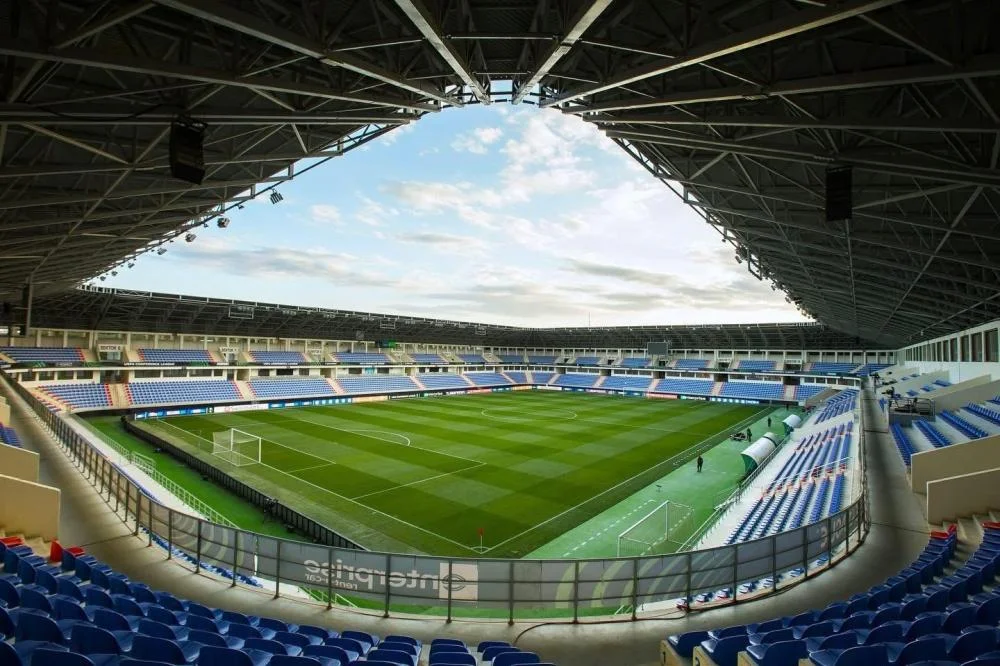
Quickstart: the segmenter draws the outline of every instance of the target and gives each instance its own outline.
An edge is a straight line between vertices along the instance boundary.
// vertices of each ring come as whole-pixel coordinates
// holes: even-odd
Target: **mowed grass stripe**
[[[303,511],[352,537],[364,532],[362,543],[371,548],[397,548],[400,542],[423,552],[469,555],[467,548],[455,544],[478,545],[477,528],[486,528],[488,544],[509,541],[490,556],[519,555],[606,508],[629,489],[629,483],[592,501],[587,501],[718,432],[723,439],[731,426],[755,412],[754,408],[689,401],[658,401],[553,392],[533,391],[392,401],[380,403],[182,418],[171,421],[193,430],[212,431],[234,426],[299,450],[317,464],[327,459],[337,464],[308,469],[308,465],[283,468],[302,480],[258,466],[236,472],[281,487],[281,499],[294,506],[299,497]],[[402,434],[413,442],[411,447],[379,441],[347,431],[368,430]],[[484,419],[481,411],[519,414],[529,419]],[[362,496],[361,503],[387,515],[368,514],[343,499]],[[582,507],[557,520],[551,519],[582,503]]]

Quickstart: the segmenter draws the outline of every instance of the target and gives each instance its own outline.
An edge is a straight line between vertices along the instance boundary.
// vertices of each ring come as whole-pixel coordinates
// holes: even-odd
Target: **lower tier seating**
[[[415,666],[454,666],[543,664],[537,654],[520,650],[504,641],[483,641],[474,646],[445,636],[426,643],[407,635],[380,636],[357,630],[293,624],[275,618],[252,616],[222,608],[213,608],[160,591],[131,580],[78,549],[63,551],[62,562],[50,562],[16,539],[0,540],[3,569],[0,578],[0,662],[4,666],[94,666],[167,664],[209,666]]]
[[[102,407],[110,407],[112,404],[109,387],[105,384],[89,383],[66,383],[62,384],[51,384],[39,386],[38,389],[75,409]]]
[[[409,376],[401,375],[358,375],[360,376],[342,377],[336,379],[337,383],[346,394],[374,394],[392,392],[415,391],[420,389]]]
[[[668,636],[664,646],[684,659],[710,659],[719,666],[736,666],[740,653],[745,653],[746,663],[764,666],[782,666],[807,660],[816,666],[908,666],[917,664],[991,666],[999,661],[993,653],[1000,648],[1000,589],[985,591],[984,585],[993,585],[1000,560],[1000,524],[985,523],[985,539],[969,560],[951,572],[946,571],[956,553],[956,532],[934,532],[921,555],[902,571],[866,592],[816,610],[789,617],[779,617],[763,622]]]
[[[555,385],[567,387],[589,388],[593,387],[600,378],[599,374],[579,373],[567,373],[558,376],[554,383]]]
[[[274,398],[320,396],[327,396],[336,394],[332,386],[324,378],[289,378],[285,379],[252,379],[248,383],[255,397],[262,398]]]
[[[505,376],[499,373],[485,372],[471,372],[465,373],[465,377],[477,386],[508,386],[512,384]]]
[[[197,380],[195,381],[147,381],[130,383],[125,385],[131,403],[136,405],[163,404],[175,403],[182,404],[191,404],[201,402],[242,400],[243,398],[233,381]]]
[[[429,389],[454,389],[469,388],[469,383],[465,381],[461,375],[452,373],[423,373],[416,376],[419,382]]]
[[[646,391],[649,387],[651,382],[651,378],[647,376],[637,376],[616,375],[606,377],[600,388],[637,391]]]

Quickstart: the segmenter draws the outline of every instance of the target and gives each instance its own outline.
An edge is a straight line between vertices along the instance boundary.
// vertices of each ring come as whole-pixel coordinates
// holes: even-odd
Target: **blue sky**
[[[302,175],[279,188],[285,201],[273,206],[265,196],[232,213],[229,229],[199,229],[194,243],[174,242],[163,256],[148,254],[101,286],[530,326],[762,322],[803,320],[781,293],[749,276],[719,235],[592,125],[554,110],[499,104],[441,111]]]

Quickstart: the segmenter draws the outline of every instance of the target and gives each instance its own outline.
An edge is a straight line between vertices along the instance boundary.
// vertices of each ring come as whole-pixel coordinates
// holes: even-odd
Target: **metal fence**
[[[576,621],[591,616],[621,613],[635,618],[645,605],[697,599],[699,595],[710,595],[713,606],[755,599],[799,583],[831,567],[863,543],[869,528],[866,481],[858,498],[849,507],[817,523],[753,541],[709,549],[658,556],[577,560],[530,560],[440,557],[374,552],[294,541],[253,533],[172,510],[151,498],[119,467],[71,427],[14,384],[57,437],[78,468],[136,534],[161,539],[167,546],[167,558],[179,549],[192,557],[196,568],[207,564],[278,583],[273,588],[276,596],[289,586],[306,590],[312,599],[323,599],[329,606],[342,596],[363,608],[396,613],[417,613],[449,619],[471,615],[501,619],[550,618]],[[859,453],[864,476],[864,438]]]

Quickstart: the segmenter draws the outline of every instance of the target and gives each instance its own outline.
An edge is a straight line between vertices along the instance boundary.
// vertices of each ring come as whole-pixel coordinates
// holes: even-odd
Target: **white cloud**
[[[479,155],[485,155],[488,151],[488,147],[498,141],[503,136],[503,130],[498,127],[483,127],[474,129],[469,132],[460,135],[451,143],[451,147],[457,152],[466,152]]]
[[[310,219],[312,223],[322,226],[341,226],[342,220],[340,211],[336,206],[328,204],[313,204],[309,208]]]

